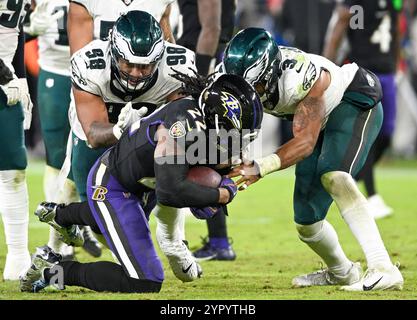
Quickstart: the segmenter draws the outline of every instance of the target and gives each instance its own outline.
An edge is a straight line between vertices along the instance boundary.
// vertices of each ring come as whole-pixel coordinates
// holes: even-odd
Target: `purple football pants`
[[[384,117],[380,135],[389,137],[393,134],[395,126],[396,114],[396,95],[395,74],[377,74],[378,77],[381,83],[383,94],[382,102]]]
[[[116,256],[127,274],[131,277],[137,279],[146,279],[158,282],[162,282],[164,279],[163,267],[154,247],[151,237],[148,221],[148,217],[142,208],[140,199],[126,190],[120,184],[109,172],[106,166],[99,159],[91,169],[88,177],[87,186],[87,194],[89,206],[96,221],[111,250]]]

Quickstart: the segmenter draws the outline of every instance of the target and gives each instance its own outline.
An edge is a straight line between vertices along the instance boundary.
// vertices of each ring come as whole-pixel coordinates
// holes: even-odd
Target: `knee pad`
[[[334,171],[326,173],[321,176],[321,181],[325,189],[331,196],[335,202],[341,212],[343,212],[348,209],[366,203],[367,201],[366,199],[360,191],[355,181],[351,175],[345,172],[339,171]]]
[[[307,225],[296,224],[296,227],[298,234],[300,240],[306,243],[316,242],[321,240],[324,220],[322,220],[313,224]]]
[[[340,196],[348,190],[353,188],[352,187],[356,188],[356,184],[353,178],[349,173],[341,171],[334,171],[323,174],[321,177],[321,182],[323,186],[328,193],[333,196]]]

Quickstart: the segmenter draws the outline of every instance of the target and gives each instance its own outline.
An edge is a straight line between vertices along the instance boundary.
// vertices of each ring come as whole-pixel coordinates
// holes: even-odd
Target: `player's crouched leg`
[[[101,292],[140,293],[159,292],[163,283],[144,279],[136,279],[129,276],[120,265],[110,262],[104,261],[92,263],[81,263],[74,261],[61,261],[62,257],[54,252],[49,247],[46,246],[38,248],[33,257],[32,265],[26,273],[21,279],[20,284],[21,291],[26,292],[38,292],[51,284],[61,290],[68,286],[78,286]]]
[[[174,274],[178,279],[184,282],[189,282],[201,277],[202,273],[202,269],[195,259],[182,239],[181,225],[181,215],[185,213],[176,208],[167,207],[158,204],[153,211],[157,221],[156,236],[159,246],[167,258]]]

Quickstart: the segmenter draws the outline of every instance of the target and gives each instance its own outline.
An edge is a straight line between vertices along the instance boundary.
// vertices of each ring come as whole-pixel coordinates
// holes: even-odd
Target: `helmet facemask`
[[[157,75],[157,69],[165,50],[165,44],[159,23],[148,13],[141,11],[130,11],[125,14],[121,15],[113,27],[110,37],[111,71],[119,84],[124,90],[131,92],[138,90],[145,90]]]
[[[131,92],[139,90],[144,90],[152,82],[153,78],[157,75],[157,71],[160,60],[153,63],[147,64],[139,64],[131,63],[120,56],[120,55],[113,53],[112,49],[111,59],[113,73],[116,79],[122,88],[127,91]],[[130,72],[135,69],[140,69],[144,75],[140,76],[133,76]]]

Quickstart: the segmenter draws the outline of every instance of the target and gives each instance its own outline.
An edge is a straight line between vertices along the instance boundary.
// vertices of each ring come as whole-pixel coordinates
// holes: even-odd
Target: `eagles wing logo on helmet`
[[[268,53],[269,52],[265,51],[262,57],[246,70],[243,76],[244,79],[248,81],[251,85],[255,85],[260,79],[261,77],[264,73],[268,65],[269,57],[268,58]]]
[[[222,94],[221,99],[223,103],[223,107],[227,110],[224,114],[232,123],[235,128],[239,130],[240,130],[242,126],[241,123],[241,118],[242,112],[240,104],[238,100],[232,95],[226,92],[222,92]]]

